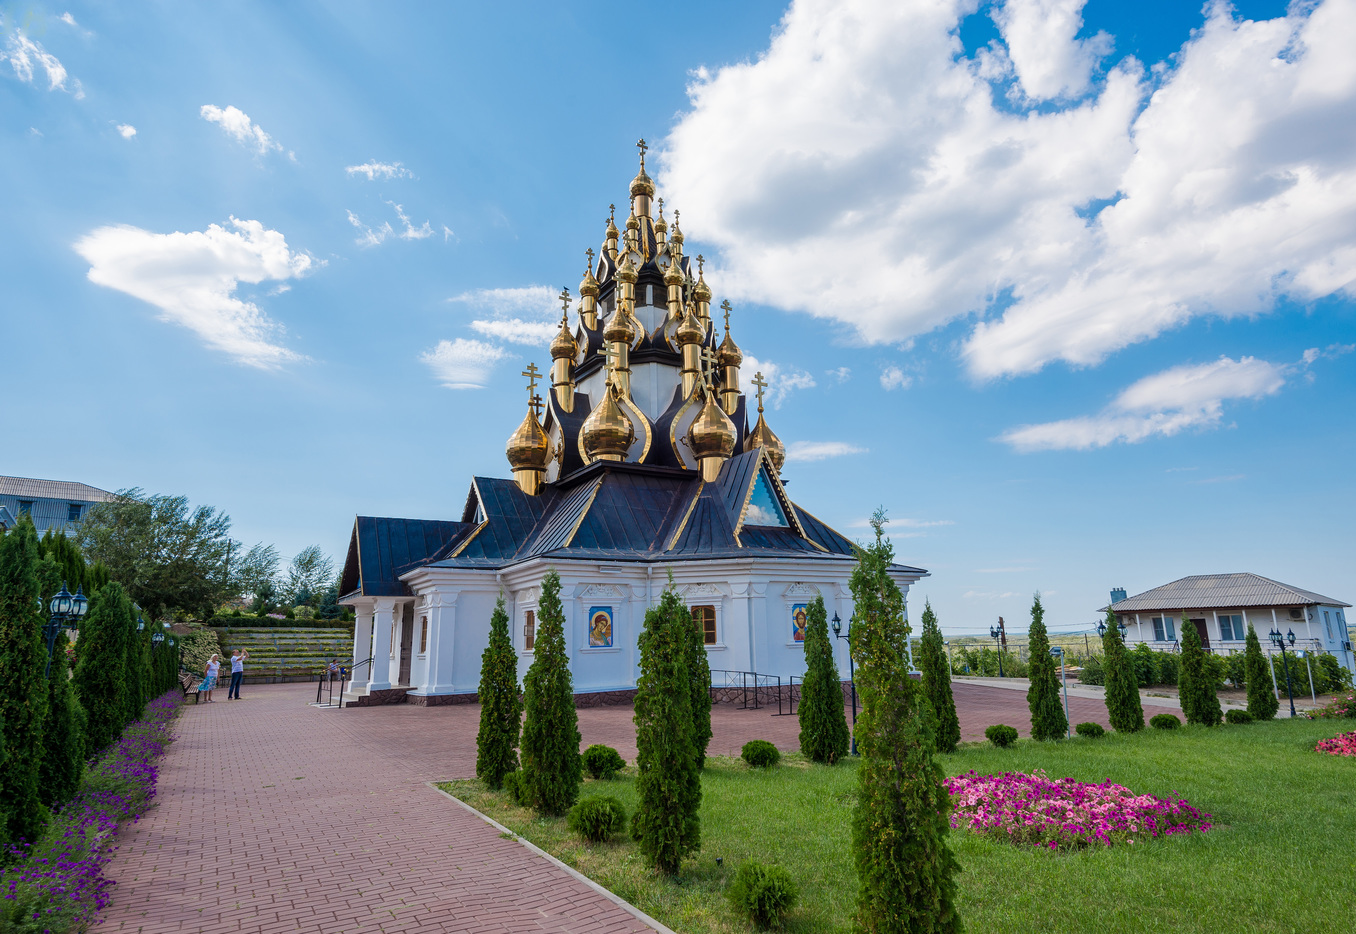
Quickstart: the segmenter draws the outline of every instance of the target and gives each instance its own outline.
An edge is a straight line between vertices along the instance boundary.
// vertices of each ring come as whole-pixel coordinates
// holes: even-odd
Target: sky
[[[667,212],[680,209],[688,254],[704,253],[716,301],[728,298],[747,369],[770,377],[768,422],[790,448],[784,475],[796,502],[855,539],[880,505],[900,561],[931,571],[910,593],[915,615],[927,597],[948,633],[984,632],[1000,615],[1021,632],[1037,590],[1054,631],[1087,629],[1114,586],[1138,592],[1189,574],[1250,571],[1355,603],[1356,244],[1356,1],[1215,3],[1054,0],[811,0],[743,3],[0,4],[0,313],[5,339],[0,473],[183,495],[230,513],[238,539],[275,543],[286,557],[315,542],[341,562],[355,514],[459,519],[471,475],[508,476],[502,447],[524,411],[523,366],[545,367],[559,288],[577,289],[587,248],[600,246],[609,203],[625,205],[641,136]]]

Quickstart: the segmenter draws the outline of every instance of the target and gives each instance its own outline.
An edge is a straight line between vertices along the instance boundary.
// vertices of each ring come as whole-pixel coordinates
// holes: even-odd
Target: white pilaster
[[[393,598],[377,598],[373,610],[373,635],[372,644],[373,660],[372,664],[373,672],[369,687],[369,691],[387,690],[391,688],[390,674],[391,632],[397,604]]]
[[[453,693],[452,667],[456,638],[456,608],[459,591],[435,590],[429,594],[429,603],[425,610],[429,618],[430,636],[426,669],[425,683],[418,687],[416,693],[424,695]]]
[[[397,603],[393,611],[388,679],[392,685],[401,684],[400,673],[402,649],[405,634],[404,603]]]
[[[370,656],[373,625],[373,612],[371,607],[357,607],[355,614],[354,645],[350,673],[353,685],[365,684],[371,680],[371,672],[370,665],[364,664]]]

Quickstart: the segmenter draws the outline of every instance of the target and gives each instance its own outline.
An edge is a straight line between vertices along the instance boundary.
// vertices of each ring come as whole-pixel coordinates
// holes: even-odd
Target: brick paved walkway
[[[247,685],[245,700],[186,707],[178,722],[178,738],[162,762],[157,804],[138,824],[126,829],[109,873],[118,881],[102,930],[119,934],[174,932],[297,932],[411,934],[442,932],[633,932],[650,930],[631,915],[428,787],[426,781],[473,777],[479,709],[473,705],[424,708],[404,705],[338,710],[312,709],[313,684]],[[714,707],[711,755],[736,755],[747,740],[761,737],[788,751],[798,748],[798,718],[721,705]],[[954,688],[964,740],[982,739],[984,727],[1001,722],[1030,732],[1024,692],[957,681]],[[635,755],[632,709],[620,706],[579,710],[582,742],[612,744],[629,762]],[[1109,723],[1101,699],[1070,696],[1071,720]]]

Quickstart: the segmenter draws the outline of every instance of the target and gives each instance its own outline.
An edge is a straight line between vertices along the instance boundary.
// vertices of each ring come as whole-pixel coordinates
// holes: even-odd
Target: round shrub
[[[1167,730],[1178,729],[1181,725],[1181,721],[1177,716],[1165,713],[1156,715],[1150,719],[1150,726],[1156,729]]]
[[[798,896],[797,887],[789,872],[781,866],[767,866],[750,860],[741,865],[726,893],[735,910],[749,919],[759,929],[779,926],[784,916],[794,905]]]
[[[608,796],[591,796],[581,800],[568,812],[568,826],[589,841],[600,842],[607,839],[624,826],[626,819],[625,809],[616,798]]]
[[[780,759],[780,751],[771,743],[764,740],[754,740],[747,743],[742,747],[741,756],[750,767],[759,768],[764,768],[776,765]]]
[[[1075,731],[1078,735],[1093,739],[1102,737],[1106,730],[1099,724],[1095,722],[1083,722],[1075,725]]]
[[[1244,724],[1254,722],[1254,719],[1248,711],[1241,709],[1228,709],[1225,713],[1225,719],[1228,724]]]
[[[996,746],[1001,748],[1008,747],[1018,739],[1018,732],[1015,728],[1002,724],[996,724],[985,729],[985,737]]]
[[[581,759],[584,770],[594,779],[610,779],[619,771],[625,767],[625,761],[617,751],[611,747],[600,744],[592,744],[582,754]]]

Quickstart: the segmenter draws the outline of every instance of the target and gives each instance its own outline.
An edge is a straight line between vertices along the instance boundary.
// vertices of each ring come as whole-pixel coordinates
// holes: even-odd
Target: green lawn
[[[1343,721],[1277,721],[1261,724],[1163,731],[1043,744],[1024,741],[1005,751],[974,743],[943,759],[947,773],[1045,770],[1051,776],[1093,781],[1113,780],[1137,791],[1163,796],[1176,792],[1213,817],[1213,830],[1140,844],[1065,854],[1026,850],[955,831],[950,837],[964,871],[959,880],[961,914],[970,932],[1242,932],[1346,934],[1356,928],[1356,761],[1311,752],[1313,743],[1343,730]],[[702,850],[675,881],[651,875],[627,836],[603,845],[584,845],[558,820],[538,819],[472,780],[440,786],[545,849],[682,934],[749,930],[729,909],[722,892],[742,859],[784,864],[801,883],[801,900],[785,929],[797,932],[850,932],[855,885],[849,850],[856,768],[851,762],[828,768],[786,755],[781,766],[767,773],[750,770],[739,759],[709,759],[703,778]],[[582,794],[611,793],[634,811],[634,771],[630,768],[610,782],[586,781]]]

